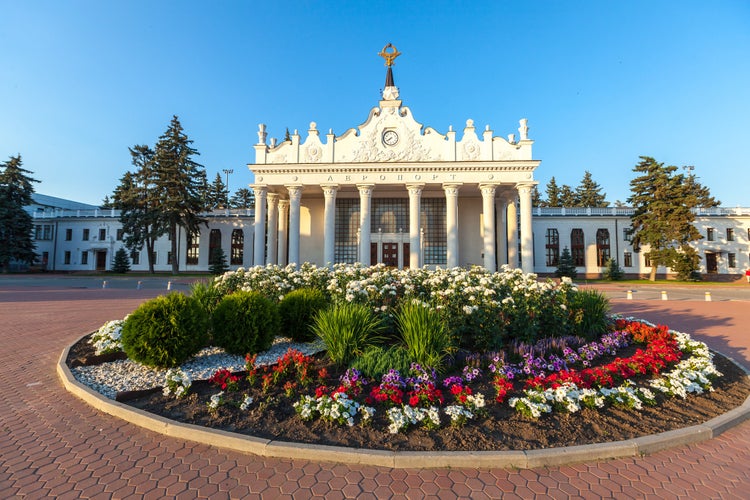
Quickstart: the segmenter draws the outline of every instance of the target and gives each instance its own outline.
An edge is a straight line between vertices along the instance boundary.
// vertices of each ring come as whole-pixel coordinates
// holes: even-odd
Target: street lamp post
[[[226,209],[229,209],[229,175],[233,173],[233,169],[223,169],[223,171],[226,175],[226,192],[227,190],[226,199]]]

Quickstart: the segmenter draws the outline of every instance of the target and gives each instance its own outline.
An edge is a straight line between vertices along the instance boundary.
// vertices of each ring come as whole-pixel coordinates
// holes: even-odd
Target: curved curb
[[[57,365],[57,372],[63,385],[68,391],[98,410],[149,430],[168,436],[269,458],[301,459],[396,468],[511,468],[524,469],[639,456],[678,446],[692,444],[713,438],[750,418],[750,395],[741,406],[702,424],[652,435],[621,441],[545,449],[510,451],[460,451],[426,452],[374,450],[278,441],[237,434],[174,421],[144,411],[107,398],[75,379],[66,363],[71,344],[62,353]],[[731,358],[724,356],[745,372],[750,379],[748,370]]]

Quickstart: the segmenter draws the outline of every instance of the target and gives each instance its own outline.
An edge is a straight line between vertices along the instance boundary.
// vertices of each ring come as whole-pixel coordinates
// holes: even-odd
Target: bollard
[[[137,290],[141,290],[142,286],[142,282],[140,281],[138,281],[137,284]]]
[[[627,293],[627,300],[633,300],[633,294],[632,290],[628,290]]]
[[[170,291],[172,290],[172,282],[170,281],[168,281],[167,286],[167,290]]]
[[[668,300],[667,292],[666,291],[662,291],[661,294],[661,300]]]
[[[108,283],[105,279],[102,283],[102,288],[105,289],[108,287]]]
[[[711,293],[710,291],[706,291],[705,294],[705,301],[710,302],[712,301]]]

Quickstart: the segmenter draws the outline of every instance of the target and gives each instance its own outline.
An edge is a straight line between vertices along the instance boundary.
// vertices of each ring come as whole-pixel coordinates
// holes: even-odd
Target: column
[[[446,265],[449,269],[459,266],[459,242],[457,222],[458,216],[458,193],[461,184],[443,184],[446,200],[446,224],[447,246],[447,254]]]
[[[508,202],[507,195],[503,196],[501,194],[501,198],[496,202],[496,212],[498,215],[496,222],[497,248],[497,261],[499,267],[508,263],[507,221],[507,208]]]
[[[409,230],[410,252],[409,261],[411,269],[418,269],[422,266],[421,257],[421,219],[420,215],[421,209],[421,194],[424,184],[406,184],[409,195]]]
[[[324,217],[324,264],[328,266],[333,266],[335,258],[334,252],[335,246],[335,216],[336,196],[339,185],[322,185],[325,200]]]
[[[255,266],[261,266],[265,264],[266,216],[266,204],[267,186],[263,185],[252,185],[255,195],[254,239],[254,253],[253,262]]]
[[[286,187],[289,193],[289,210],[288,263],[300,266],[300,204],[302,189],[302,185],[287,185]]]
[[[266,259],[266,264],[277,264],[278,220],[279,219],[278,210],[279,195],[275,193],[267,193],[268,227],[268,233]]]
[[[287,252],[288,228],[289,200],[281,199],[280,198],[278,206],[279,215],[278,232],[278,241],[277,264],[284,266],[287,264]]]
[[[486,269],[492,272],[496,271],[495,229],[495,213],[494,215],[496,185],[490,184],[479,184],[482,195],[483,203],[483,218],[484,240],[484,260],[483,264]]]
[[[513,269],[518,267],[518,225],[516,201],[516,197],[514,195],[507,203],[507,234],[508,256],[508,266]]]
[[[532,185],[526,184],[518,187],[520,203],[520,218],[521,258],[521,264],[522,270],[526,273],[533,273],[533,241],[532,218]]]
[[[370,252],[371,234],[371,225],[370,216],[372,192],[374,184],[357,184],[360,195],[360,261],[363,266],[371,266]]]

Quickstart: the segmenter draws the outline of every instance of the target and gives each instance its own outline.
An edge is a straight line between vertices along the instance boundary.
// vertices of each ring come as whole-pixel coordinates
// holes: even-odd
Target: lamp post
[[[226,175],[226,192],[227,190],[226,199],[226,209],[229,209],[229,175],[233,173],[233,169],[223,169],[223,171]]]

